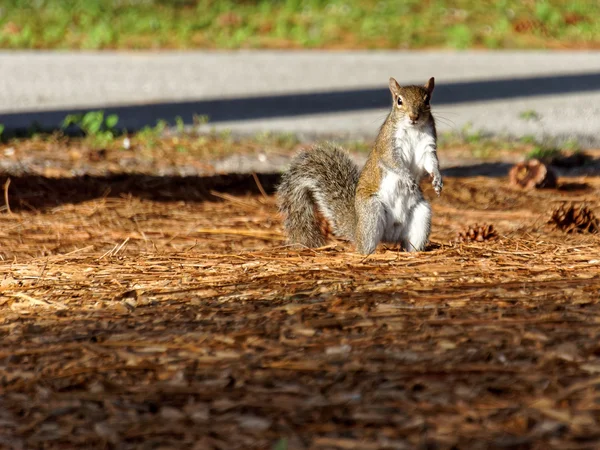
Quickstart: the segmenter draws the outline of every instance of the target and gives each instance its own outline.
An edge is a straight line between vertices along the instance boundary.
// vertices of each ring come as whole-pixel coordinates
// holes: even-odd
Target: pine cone
[[[458,232],[457,239],[455,239],[459,242],[469,242],[474,241],[481,242],[493,239],[497,237],[497,233],[496,232],[491,224],[485,224],[481,225],[475,224],[474,225],[470,225],[464,228],[462,231]]]
[[[548,223],[561,230],[567,233],[582,232],[597,233],[600,228],[600,223],[591,210],[586,205],[562,204],[554,210]]]
[[[557,180],[556,176],[551,169],[537,159],[533,159],[528,161],[519,163],[513,166],[509,173],[509,179],[511,184],[525,189],[542,188],[556,188]]]

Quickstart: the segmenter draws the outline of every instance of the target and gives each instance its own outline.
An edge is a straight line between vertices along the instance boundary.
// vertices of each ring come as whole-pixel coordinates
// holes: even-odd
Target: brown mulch
[[[6,190],[10,208],[0,212],[0,449],[433,449],[460,448],[579,449],[600,447],[600,236],[591,234],[565,234],[547,225],[550,212],[563,201],[584,203],[600,216],[600,178],[560,179],[558,189],[523,191],[510,187],[506,178],[446,178],[444,192],[439,199],[427,188],[434,210],[432,243],[425,253],[410,254],[382,246],[368,259],[356,254],[346,242],[336,242],[317,250],[286,246],[271,192],[277,178],[264,176],[258,180],[268,195],[261,194],[253,177],[176,178],[125,175],[111,177],[47,178],[35,176],[14,177]],[[498,237],[484,242],[455,243],[457,232],[474,223],[492,223]]]

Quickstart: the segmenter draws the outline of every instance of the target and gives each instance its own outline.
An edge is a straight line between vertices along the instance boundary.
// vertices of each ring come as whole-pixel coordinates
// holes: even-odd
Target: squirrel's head
[[[399,121],[403,122],[407,126],[419,126],[426,122],[430,117],[431,112],[430,107],[430,101],[434,88],[434,79],[432,76],[424,86],[413,85],[401,87],[394,78],[390,78],[389,82],[389,86],[392,96],[393,103],[392,112],[397,116]]]

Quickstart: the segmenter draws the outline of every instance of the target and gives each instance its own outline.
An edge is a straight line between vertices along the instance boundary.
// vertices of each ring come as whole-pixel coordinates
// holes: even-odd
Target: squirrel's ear
[[[400,87],[400,86],[397,82],[392,76],[389,80],[389,88],[392,94],[395,95],[399,95]]]
[[[429,95],[431,95],[434,89],[435,83],[434,77],[431,77],[425,85],[426,90],[428,91]]]

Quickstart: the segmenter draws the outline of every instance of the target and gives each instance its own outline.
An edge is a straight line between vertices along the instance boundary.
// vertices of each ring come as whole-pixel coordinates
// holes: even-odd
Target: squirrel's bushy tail
[[[318,247],[325,244],[325,238],[318,223],[315,208],[329,221],[336,235],[350,239],[354,238],[355,221],[354,198],[360,172],[358,167],[351,159],[346,152],[328,143],[300,153],[292,160],[289,170],[282,175],[282,180],[277,191],[279,207],[284,217],[284,226],[290,241],[310,247]]]

